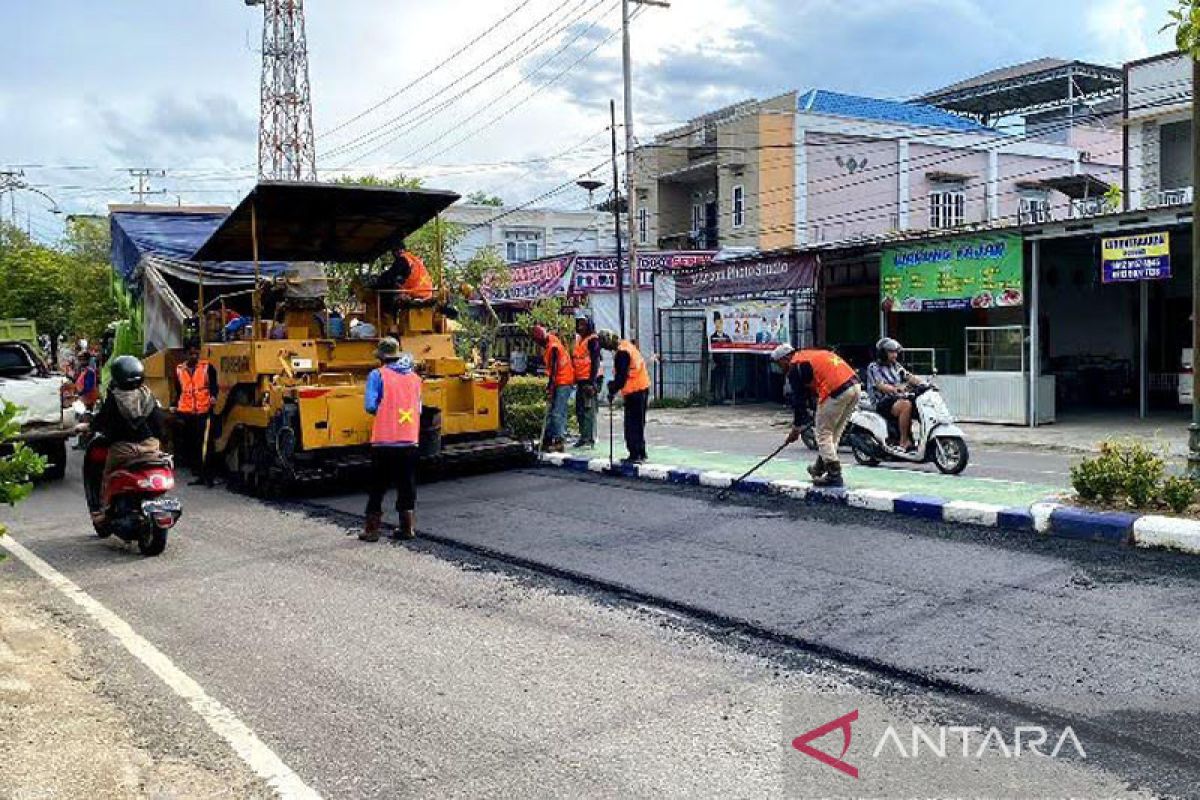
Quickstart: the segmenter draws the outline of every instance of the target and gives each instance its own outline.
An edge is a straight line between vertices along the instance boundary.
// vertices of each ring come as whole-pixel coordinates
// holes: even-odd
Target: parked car
[[[54,480],[61,479],[65,473],[67,454],[67,441],[72,434],[74,426],[65,420],[62,397],[63,377],[52,373],[35,349],[26,341],[0,340],[0,398],[21,407],[16,420],[22,427],[17,439],[48,459],[49,464],[42,478]]]

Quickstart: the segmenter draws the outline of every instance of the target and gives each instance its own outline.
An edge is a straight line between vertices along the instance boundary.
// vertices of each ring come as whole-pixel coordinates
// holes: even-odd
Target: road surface
[[[978,532],[860,513],[743,501],[719,505],[706,490],[612,482],[536,468],[421,487],[419,529],[428,536],[408,546],[366,545],[344,534],[363,504],[358,496],[312,498],[271,505],[217,490],[181,489],[186,515],[165,556],[147,560],[89,534],[76,480],[45,488],[2,518],[15,538],[118,615],[245,724],[315,791],[326,797],[477,797],[481,796],[770,797],[937,795],[1076,796],[1186,796],[1200,781],[1200,767],[1187,743],[1195,726],[1197,568],[1188,559]],[[147,671],[95,631],[86,635],[106,671],[105,692],[128,705],[147,746],[219,767],[231,758],[223,743]],[[1022,721],[1077,732],[1087,757],[1006,759],[997,747],[966,758],[907,757],[891,748],[872,755],[886,722],[897,727],[953,725],[1012,731]],[[856,711],[853,743],[842,758],[860,771],[857,779],[789,746],[794,737]],[[26,567],[11,558],[0,569],[0,586],[34,598],[86,630],[88,622]],[[815,744],[832,759],[843,750],[836,730]]]

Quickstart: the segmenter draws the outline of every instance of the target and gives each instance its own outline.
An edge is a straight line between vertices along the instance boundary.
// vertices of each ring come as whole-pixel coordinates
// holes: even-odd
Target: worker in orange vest
[[[614,352],[614,377],[608,384],[608,397],[610,405],[618,393],[622,396],[624,407],[624,437],[628,453],[625,463],[639,464],[648,460],[645,438],[646,413],[648,406],[650,383],[648,367],[637,347],[631,341],[620,339],[614,331],[604,330],[597,335],[602,349]]]
[[[394,260],[393,265],[384,273],[390,286],[382,288],[394,288],[399,290],[398,298],[402,301],[426,302],[432,299],[434,291],[432,279],[424,261],[402,245],[393,252]]]
[[[531,331],[531,338],[544,349],[544,363],[548,380],[547,388],[548,408],[545,430],[542,446],[544,450],[552,452],[563,452],[569,406],[575,383],[575,373],[571,359],[566,348],[558,336],[541,325],[534,325]]]
[[[192,467],[195,475],[192,485],[202,484],[211,487],[213,482],[208,463],[206,441],[212,434],[212,423],[219,391],[217,371],[210,363],[200,358],[200,346],[195,343],[188,343],[185,360],[175,368],[175,395],[177,399],[174,414],[182,424],[182,446],[177,448]]]
[[[598,383],[601,373],[601,347],[591,319],[585,310],[580,309],[575,315],[576,334],[572,357],[575,385],[575,403],[576,417],[580,435],[575,447],[588,448],[595,446],[595,430],[598,402]]]
[[[411,539],[415,537],[416,478],[419,456],[420,423],[422,408],[422,380],[416,372],[411,354],[401,352],[399,342],[390,336],[379,341],[375,354],[381,365],[369,374],[364,399],[364,409],[374,417],[371,438],[371,475],[364,530],[358,535],[361,540],[371,542],[379,541],[382,522],[382,501],[389,488],[395,487],[397,491],[396,507],[400,520],[400,527],[392,536],[397,539]]]
[[[810,397],[816,396],[815,431],[819,454],[817,460],[808,470],[814,486],[839,487],[844,485],[841,464],[838,455],[838,444],[861,397],[861,385],[855,370],[837,354],[829,350],[807,349],[796,351],[790,344],[781,344],[771,353],[771,359],[783,370],[790,385],[794,412],[793,426],[787,438],[789,444],[800,438],[802,430],[809,422]]]

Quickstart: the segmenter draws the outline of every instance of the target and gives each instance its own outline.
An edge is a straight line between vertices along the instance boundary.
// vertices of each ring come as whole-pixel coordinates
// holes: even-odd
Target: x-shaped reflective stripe
[[[413,416],[413,411],[410,409],[399,409],[399,423],[410,423],[414,421]]]

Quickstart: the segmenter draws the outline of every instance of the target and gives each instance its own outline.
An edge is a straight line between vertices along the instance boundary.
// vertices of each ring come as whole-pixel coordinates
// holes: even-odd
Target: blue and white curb
[[[835,489],[815,487],[810,483],[797,480],[772,480],[752,477],[735,483],[737,476],[726,472],[700,470],[674,465],[645,463],[637,465],[609,461],[603,458],[583,458],[561,453],[547,453],[539,457],[543,464],[581,472],[616,475],[644,480],[733,490],[745,494],[772,494],[816,504],[832,504],[870,511],[898,514],[936,521],[1034,533],[1055,537],[1200,554],[1200,521],[1173,517],[1094,511],[1052,502],[1039,502],[1026,507],[1014,507],[971,501],[951,501],[936,497],[876,489]]]

